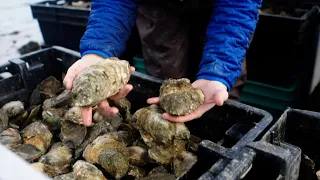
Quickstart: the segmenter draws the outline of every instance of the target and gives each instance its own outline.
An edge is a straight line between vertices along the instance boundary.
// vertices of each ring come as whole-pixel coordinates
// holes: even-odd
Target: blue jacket
[[[207,41],[203,51],[203,56],[197,76],[197,79],[218,80],[227,86],[229,91],[234,86],[235,82],[241,73],[242,67],[242,62],[250,42],[250,38],[254,31],[258,20],[259,14],[258,10],[261,6],[261,0],[215,0],[213,12],[211,16],[211,20],[207,28]],[[92,5],[91,12],[89,16],[87,29],[80,43],[80,51],[82,56],[86,54],[94,53],[106,57],[118,57],[124,52],[126,44],[136,19],[138,3],[134,0],[93,0]]]

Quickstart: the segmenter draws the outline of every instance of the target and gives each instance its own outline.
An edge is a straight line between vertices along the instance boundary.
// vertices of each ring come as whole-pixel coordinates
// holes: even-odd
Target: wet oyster
[[[137,165],[144,165],[148,163],[149,161],[149,159],[147,150],[141,147],[137,146],[130,146],[132,147],[128,147],[129,155],[129,160],[130,164]]]
[[[175,157],[179,155],[181,152],[186,151],[185,145],[185,141],[181,140],[174,140],[174,143],[169,146],[170,147],[165,148],[162,146],[155,146],[149,149],[148,153],[149,157],[150,158],[154,160],[158,163],[165,165],[169,165]]]
[[[0,133],[6,129],[8,128],[8,122],[9,120],[6,114],[0,109]]]
[[[128,62],[124,60],[120,60],[116,58],[110,58],[98,63],[93,65],[80,72],[77,76],[73,83],[73,87],[72,91],[75,95],[75,106],[95,106],[101,101],[105,99],[118,93],[124,85],[128,83],[131,74],[130,71],[130,66]]]
[[[185,78],[180,78],[182,79],[169,79],[164,81],[160,88],[160,104],[163,109],[168,113],[174,115],[184,115],[188,114],[193,111],[197,108],[204,103],[205,98],[204,95],[200,89],[192,87],[190,80]]]
[[[123,121],[122,117],[121,117],[120,113],[117,114],[113,116],[106,115],[102,115],[99,111],[95,111],[94,115],[93,116],[93,120],[94,122],[98,122],[105,121],[109,123],[116,129],[120,126]]]
[[[127,172],[129,167],[128,155],[128,151],[124,144],[118,141],[119,137],[118,137],[114,134],[110,135],[109,133],[104,135],[100,136],[96,139],[89,145],[88,145],[84,151],[83,155],[86,160],[90,163],[96,163],[101,165],[106,171],[107,172],[117,179],[119,179],[124,176]]]
[[[7,116],[9,118],[13,117],[23,112],[24,110],[24,104],[20,101],[12,101],[8,103],[3,106],[2,109],[3,111]]]
[[[32,162],[38,159],[43,153],[36,147],[30,144],[19,144],[21,145],[14,146],[12,147],[12,151],[23,159],[27,161],[28,162]]]
[[[51,132],[49,130],[47,126],[42,123],[38,121],[35,122],[29,125],[22,130],[22,135],[23,143],[26,144],[30,144],[36,147],[44,154],[47,150],[51,144],[51,141],[53,136]]]
[[[147,174],[146,170],[142,168],[135,166],[131,166],[131,165],[129,166],[128,175],[135,177],[136,178],[138,178],[145,177]]]
[[[74,96],[71,91],[67,90],[64,90],[62,93],[55,97],[48,99],[43,102],[42,108],[45,110],[51,108],[59,108],[72,105],[73,100],[73,96]]]
[[[89,163],[82,160],[78,160],[73,166],[73,172],[75,180],[106,180],[106,179],[101,171],[95,166]]]
[[[151,106],[139,109],[133,114],[133,119],[136,119],[136,122],[139,129],[142,137],[145,143],[150,146],[153,146],[152,143],[160,144],[165,145],[170,145],[174,139],[189,139],[190,133],[187,127],[182,123],[174,123],[169,121],[162,118],[162,112],[160,108],[156,105],[151,105]]]
[[[17,129],[9,128],[7,129],[0,134],[0,143],[5,146],[9,149],[11,149],[16,146],[20,144],[21,144],[22,140],[21,141],[21,137],[18,130]]]
[[[30,165],[38,171],[42,173],[44,173],[44,164],[39,162],[35,162],[37,163],[33,163]]]
[[[45,172],[48,176],[52,177],[67,173],[70,171],[70,165],[72,161],[72,151],[66,146],[59,142],[60,143],[55,143],[51,148],[48,153],[41,157],[39,161],[40,162],[44,164],[44,168]]]
[[[84,140],[86,136],[87,130],[85,126],[83,125],[77,124],[67,120],[63,120],[62,122],[61,120],[61,129],[60,138],[63,143],[68,145],[69,148],[75,148],[79,146]]]
[[[75,180],[73,172],[72,172],[70,173],[69,173],[57,176],[52,179],[54,180]]]
[[[53,130],[58,130],[60,128],[60,124],[63,119],[63,118],[65,111],[64,109],[60,109],[50,108],[46,110],[43,110],[42,113],[42,118],[44,122],[45,123]]]
[[[82,117],[82,111],[81,107],[73,107],[67,111],[64,117],[65,119],[70,121],[74,123],[81,124],[83,124]]]
[[[176,177],[179,177],[186,172],[191,169],[193,165],[197,162],[197,157],[191,153],[185,151],[181,153],[173,160],[173,165],[174,173]]]

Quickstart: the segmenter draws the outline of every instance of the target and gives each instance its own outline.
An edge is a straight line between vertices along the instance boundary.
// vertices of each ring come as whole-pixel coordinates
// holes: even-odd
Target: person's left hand
[[[205,97],[205,99],[204,103],[192,112],[191,113],[184,116],[173,116],[167,113],[163,113],[163,118],[173,122],[178,122],[180,123],[185,122],[199,118],[206,112],[212,108],[216,105],[218,106],[222,106],[224,102],[228,99],[229,94],[228,96],[227,88],[224,84],[218,81],[213,81],[201,79],[192,83],[192,87],[198,88],[202,91]],[[150,104],[159,104],[160,100],[159,97],[152,97],[154,98],[150,98],[146,101]]]

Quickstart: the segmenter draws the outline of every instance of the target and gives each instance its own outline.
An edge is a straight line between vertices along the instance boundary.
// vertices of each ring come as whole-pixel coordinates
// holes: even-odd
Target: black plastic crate
[[[317,180],[316,173],[320,168],[320,148],[316,145],[320,140],[320,133],[319,129],[320,125],[320,113],[304,110],[294,109],[288,108],[282,115],[269,131],[266,133],[262,139],[273,142],[274,144],[289,143],[300,148],[302,150],[300,170],[299,180]],[[315,168],[311,169],[307,164],[308,162],[305,157],[305,155],[311,159],[312,159],[315,164]]]
[[[196,179],[206,172],[217,163],[225,159],[232,159],[238,156],[242,149],[249,143],[260,139],[268,129],[272,121],[272,116],[265,111],[230,100],[228,100],[222,107],[215,107],[199,119],[186,123],[192,134],[199,137],[203,140],[199,145],[198,151],[197,155],[199,159],[197,163],[192,167],[188,173],[178,179]],[[21,89],[9,92],[1,96],[0,106],[11,100],[21,100],[28,104],[28,99],[33,89],[44,79],[49,76],[53,76],[62,81],[63,75],[72,64],[79,59],[80,53],[64,48],[55,46],[50,48],[45,49],[25,55],[11,62],[20,62],[19,67],[20,71],[17,71],[19,81],[14,82],[12,79],[10,83],[17,83],[21,82],[24,93],[12,98],[10,93],[17,94]],[[132,112],[147,105],[146,100],[148,97],[157,96],[162,80],[136,72],[131,77],[130,82],[134,87],[133,91],[129,93],[128,98],[132,104]],[[9,82],[1,80],[0,85],[7,88],[10,84],[3,84]]]
[[[65,7],[64,5],[68,3],[64,1],[43,1],[43,2],[32,4],[31,7],[33,17],[38,20],[39,25],[41,30],[44,41],[46,45],[54,45],[61,46],[77,51],[79,51],[80,40],[85,32],[88,20],[90,9],[82,8]]]
[[[248,79],[259,82],[276,86],[283,86],[284,82],[289,82],[294,77],[299,77],[309,70],[312,71],[312,61],[314,61],[310,55],[315,52],[312,47],[318,21],[319,7],[314,7],[311,9],[289,9],[288,12],[293,16],[284,16],[271,14],[261,13],[259,19],[252,42],[247,52],[247,56]]]

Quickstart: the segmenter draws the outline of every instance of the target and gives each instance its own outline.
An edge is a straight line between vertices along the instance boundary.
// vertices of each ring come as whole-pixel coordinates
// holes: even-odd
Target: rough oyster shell
[[[6,114],[7,113],[2,112],[4,111],[0,109],[0,133],[7,129],[8,127],[8,122],[9,120]]]
[[[75,180],[73,172],[71,172],[69,173],[60,175],[53,178],[53,180]]]
[[[6,104],[2,107],[3,112],[7,115],[8,118],[11,118],[23,112],[24,110],[24,104],[20,101],[12,101]]]
[[[30,165],[38,171],[42,173],[46,172],[44,170],[44,164],[39,162],[35,162],[37,163],[33,163]]]
[[[73,96],[74,96],[71,91],[67,90],[64,90],[62,93],[55,97],[48,99],[43,102],[42,108],[45,110],[51,108],[59,108],[72,105],[73,100]]]
[[[106,179],[103,174],[97,167],[92,164],[89,163],[82,160],[78,160],[73,166],[73,170],[74,178],[76,180],[106,180]]]
[[[185,78],[180,78],[182,79],[169,79],[164,81],[160,88],[160,104],[163,109],[168,113],[174,115],[179,115],[179,116],[188,114],[195,110],[197,108],[204,103],[205,98],[203,93],[200,89],[192,87],[190,80]]]
[[[39,161],[40,162],[44,164],[45,173],[49,176],[52,177],[67,173],[70,171],[70,165],[72,161],[72,151],[66,146],[59,142],[60,143],[55,143],[51,148],[48,153],[41,157]]]
[[[190,133],[187,127],[182,123],[174,123],[169,121],[162,118],[162,112],[160,108],[156,105],[151,105],[151,106],[139,109],[134,113],[133,118],[135,119],[141,135],[147,145],[150,145],[150,143],[153,147],[152,142],[157,143],[155,144],[170,145],[173,141],[175,139],[189,139],[190,135]]]
[[[22,140],[18,130],[17,129],[9,128],[7,129],[0,134],[0,143],[5,146],[9,149],[11,149],[15,146],[21,144]]]
[[[173,161],[173,165],[174,173],[176,177],[180,177],[181,175],[185,173],[189,170],[190,170],[193,165],[197,162],[197,158],[194,154],[184,151],[178,155]]]
[[[64,117],[65,119],[70,121],[74,123],[81,124],[83,124],[82,117],[82,111],[81,107],[73,107],[69,109],[66,113]]]
[[[134,177],[137,178],[145,177],[147,174],[146,170],[142,168],[135,166],[130,165],[129,167],[128,174],[129,175]]]
[[[112,116],[106,115],[102,115],[99,111],[95,111],[93,116],[93,120],[94,122],[98,122],[105,121],[109,123],[116,129],[120,126],[123,121],[122,117],[121,117],[120,113],[115,114],[117,115]]]
[[[61,129],[60,138],[63,143],[68,145],[69,148],[75,148],[79,146],[84,140],[86,136],[87,130],[85,126],[71,122],[71,121],[64,120],[62,121],[61,122]]]
[[[161,166],[160,166],[153,168],[149,173],[149,174],[164,173],[168,173],[168,171],[165,167]]]
[[[45,153],[51,144],[51,141],[53,136],[51,132],[49,130],[47,126],[42,123],[38,121],[35,122],[29,125],[22,130],[22,135],[23,143],[26,144],[30,144],[38,148],[41,152],[43,154]]]
[[[110,58],[98,63],[90,66],[79,73],[73,83],[73,87],[72,91],[75,95],[75,106],[95,106],[101,101],[107,98],[116,94],[121,90],[124,85],[128,83],[131,74],[130,71],[130,66],[128,62],[124,60],[120,60],[116,58]]]
[[[42,113],[42,118],[45,124],[46,123],[52,130],[56,130],[60,129],[60,123],[63,119],[63,118],[65,111],[64,109],[60,109],[50,108],[46,110],[43,110]]]
[[[137,165],[144,165],[148,163],[149,162],[148,151],[145,149],[141,147],[137,146],[130,146],[132,147],[128,147],[129,154],[129,158],[128,159],[130,163],[130,164]]]
[[[28,162],[32,162],[38,159],[43,153],[36,147],[30,144],[19,144],[21,145],[13,146],[11,149],[12,151],[23,159],[27,161]]]

